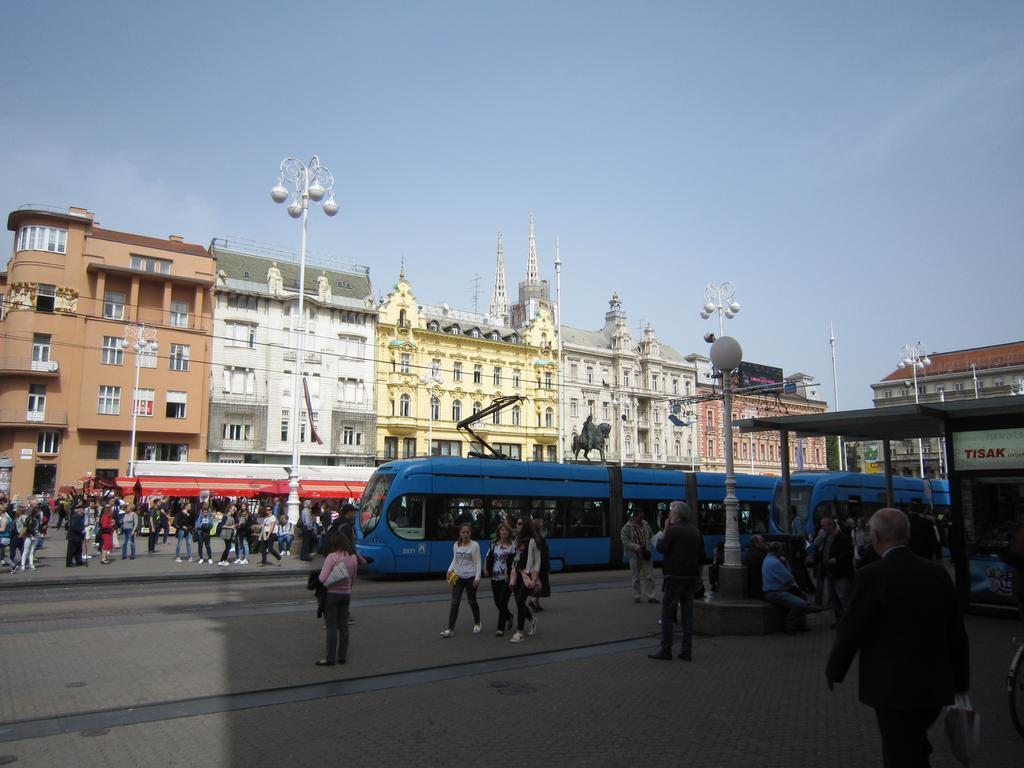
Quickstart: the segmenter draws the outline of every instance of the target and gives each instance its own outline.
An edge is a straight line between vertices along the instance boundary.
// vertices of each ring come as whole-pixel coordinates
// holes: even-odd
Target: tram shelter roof
[[[835,435],[862,440],[893,440],[923,437],[940,437],[951,431],[1006,428],[1024,426],[1024,397],[1016,396],[926,403],[814,414],[786,416],[761,416],[736,421],[735,425],[742,433],[773,431],[785,431],[802,435],[830,436]]]

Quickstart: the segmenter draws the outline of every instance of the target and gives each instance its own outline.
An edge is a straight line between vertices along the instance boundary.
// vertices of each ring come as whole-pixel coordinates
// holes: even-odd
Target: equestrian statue
[[[574,460],[578,460],[578,455],[582,450],[585,459],[589,462],[589,452],[596,449],[599,453],[601,461],[605,461],[604,447],[612,426],[606,422],[599,424],[594,424],[592,415],[588,415],[581,429],[581,434],[572,436],[572,451]]]

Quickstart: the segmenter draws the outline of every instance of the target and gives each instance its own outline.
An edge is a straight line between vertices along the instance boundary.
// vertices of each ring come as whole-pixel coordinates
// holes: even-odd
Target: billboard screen
[[[739,386],[743,388],[754,387],[760,388],[764,391],[781,391],[783,383],[783,372],[781,368],[746,362],[741,362],[738,369],[739,379]]]

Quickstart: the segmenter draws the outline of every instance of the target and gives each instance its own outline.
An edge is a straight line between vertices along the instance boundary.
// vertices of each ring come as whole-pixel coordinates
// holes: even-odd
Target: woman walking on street
[[[448,638],[452,637],[459,610],[462,594],[466,592],[474,620],[473,633],[478,635],[481,631],[480,611],[476,597],[481,575],[481,558],[479,544],[471,539],[471,528],[469,524],[462,524],[459,529],[459,538],[453,545],[453,559],[447,571],[447,577],[452,586],[452,595],[447,628],[441,632],[441,637]]]
[[[226,567],[230,565],[229,555],[232,545],[235,540],[237,530],[236,509],[235,505],[230,505],[223,518],[219,529],[220,535],[224,542],[224,549],[217,566],[222,566]]]
[[[328,540],[326,557],[318,578],[326,590],[324,601],[324,615],[326,627],[326,654],[324,658],[316,662],[316,666],[329,666],[346,663],[349,640],[349,628],[348,615],[352,589],[358,569],[358,560],[352,544],[346,536],[339,531],[334,531]]]
[[[251,511],[243,509],[238,512],[235,538],[236,564],[248,564],[247,556],[249,552],[249,542],[254,524],[254,520]]]
[[[277,520],[268,507],[263,509],[264,516],[261,522],[261,527],[259,537],[259,549],[261,553],[261,566],[267,565],[267,555],[272,554],[279,563],[282,557],[273,546],[276,539]]]
[[[211,533],[214,522],[212,513],[207,503],[202,503],[196,522],[196,529],[198,544],[198,562],[203,563],[203,552],[205,547],[207,563],[213,564],[211,545]]]
[[[510,580],[517,607],[517,630],[509,642],[519,643],[524,641],[523,631],[526,627],[530,637],[536,633],[537,619],[530,611],[527,605],[528,596],[533,592],[535,584],[539,586],[540,551],[533,537],[533,528],[530,520],[521,518],[516,523],[515,558]]]
[[[130,557],[133,561],[136,557],[136,534],[140,526],[140,519],[133,506],[129,506],[123,516],[121,522],[121,532],[122,536],[121,549],[121,560],[127,559],[130,546]]]
[[[534,539],[537,544],[540,555],[540,568],[539,572],[540,584],[540,589],[533,595],[531,607],[534,612],[543,612],[540,602],[540,598],[550,596],[549,574],[550,570],[549,550],[544,531],[544,521],[538,518],[533,521],[533,527]]]
[[[103,510],[100,516],[99,522],[100,544],[102,558],[100,563],[107,564],[111,562],[109,555],[113,548],[113,536],[116,526],[116,518],[111,505],[107,505]]]
[[[195,518],[192,511],[190,503],[186,502],[180,508],[174,519],[177,541],[175,554],[177,564],[182,562],[180,555],[183,541],[186,549],[188,562],[192,562],[192,536],[195,524]]]
[[[37,509],[33,508],[24,511],[23,515],[18,520],[16,526],[22,544],[20,565],[23,573],[26,569],[35,571],[34,560],[34,552],[36,547],[38,533],[40,529],[40,522]]]
[[[490,578],[493,599],[498,612],[497,628],[495,633],[496,637],[502,637],[505,630],[510,629],[512,622],[512,614],[508,607],[511,591],[508,582],[508,576],[515,552],[515,548],[511,536],[511,530],[507,522],[502,520],[498,525],[495,539],[492,543],[485,561],[484,576]]]

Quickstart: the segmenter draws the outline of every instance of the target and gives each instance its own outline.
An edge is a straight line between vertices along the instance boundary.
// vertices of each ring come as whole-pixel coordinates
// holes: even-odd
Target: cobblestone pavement
[[[465,602],[454,639],[439,639],[447,614],[446,591],[436,582],[362,581],[357,587],[349,664],[324,670],[311,665],[322,653],[322,626],[309,609],[308,594],[288,580],[209,582],[169,590],[161,583],[84,590],[48,589],[21,591],[0,623],[5,659],[37,658],[29,673],[16,663],[0,665],[0,763],[9,755],[20,765],[143,766],[354,763],[387,766],[432,766],[487,759],[522,760],[541,765],[878,766],[880,753],[873,713],[857,702],[855,677],[829,694],[822,673],[832,638],[827,616],[816,617],[814,631],[798,637],[698,637],[693,663],[649,661],[645,655],[656,646],[657,606],[634,605],[622,573],[555,575],[555,593],[541,617],[538,635],[517,646],[492,636],[494,611],[487,588],[480,593],[486,632],[473,636]],[[972,696],[984,719],[984,747],[978,766],[1021,766],[1024,744],[1009,725],[1002,683],[1013,633],[1022,634],[1013,621],[975,616],[967,619],[972,645]],[[96,731],[88,728],[13,742],[3,734],[11,722],[57,717],[82,712],[114,711],[131,721],[132,707],[178,700],[178,715]],[[289,703],[274,699],[319,681],[346,681],[339,696]],[[262,690],[249,709],[227,712],[234,692]],[[933,766],[956,766],[935,727]],[[553,652],[596,644],[595,654],[554,656]],[[194,715],[197,696],[201,699],[212,714]],[[401,677],[410,670],[428,670],[429,675]]]

